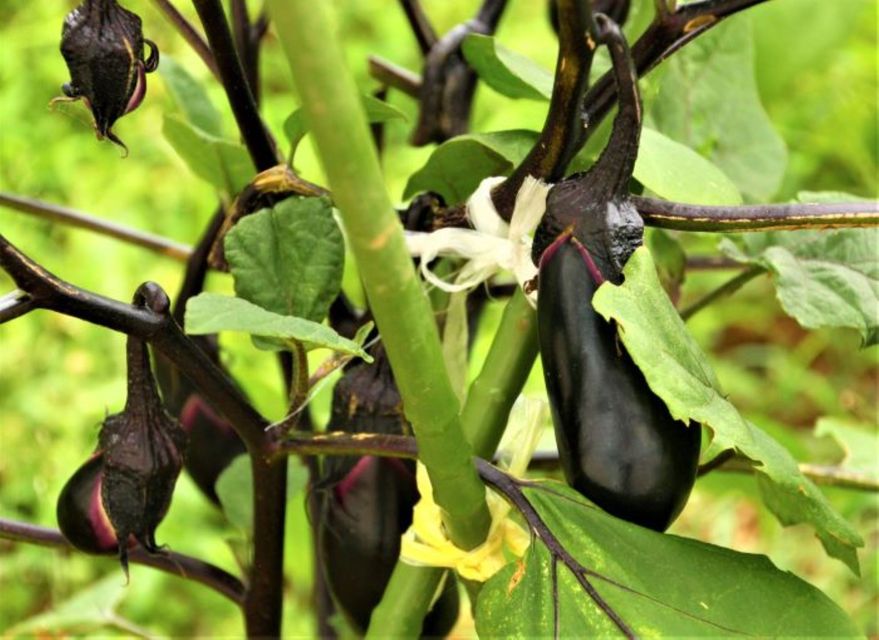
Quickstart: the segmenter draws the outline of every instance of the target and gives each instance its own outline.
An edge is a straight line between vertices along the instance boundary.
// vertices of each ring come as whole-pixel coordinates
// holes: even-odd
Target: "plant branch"
[[[438,40],[426,54],[419,96],[419,111],[418,122],[411,137],[411,143],[416,146],[422,146],[431,142],[439,143],[467,131],[476,83],[476,75],[465,60],[461,51],[461,44],[468,35],[474,33],[490,35],[495,31],[508,0],[484,0],[474,18],[456,26]]]
[[[417,99],[421,90],[421,78],[418,74],[397,65],[379,56],[371,55],[368,59],[368,68],[369,74],[383,85],[396,89],[409,96]]]
[[[192,25],[176,8],[169,0],[153,0],[153,4],[161,11],[202,60],[216,78],[220,79],[219,69],[208,44]]]
[[[192,249],[188,246],[163,237],[147,233],[105,220],[65,207],[48,203],[43,201],[13,194],[0,192],[0,206],[62,224],[91,231],[103,235],[115,238],[183,262],[190,256]]]
[[[663,60],[692,40],[736,13],[767,0],[704,0],[680,6],[674,12],[658,10],[653,21],[632,47],[631,53],[639,78],[645,75]],[[576,150],[583,146],[615,103],[617,91],[611,70],[603,75],[587,92],[583,101],[583,118],[586,126],[581,130]]]
[[[331,29],[327,5],[299,0],[270,0],[269,6],[297,86],[306,118],[312,125],[312,133],[360,273],[402,397],[406,413],[418,439],[422,460],[428,470],[437,504],[442,507],[450,537],[461,547],[472,548],[484,541],[490,522],[483,486],[476,473],[458,415],[458,402],[444,366],[440,341],[431,310],[407,250],[400,222],[387,193],[357,88],[344,61],[344,57]]]
[[[415,438],[407,436],[367,433],[330,432],[320,433],[298,430],[289,430],[279,442],[272,445],[270,457],[274,461],[291,455],[308,456],[347,456],[369,456],[416,459],[419,454]]]
[[[278,164],[278,158],[271,138],[259,114],[254,96],[251,91],[233,41],[232,35],[221,4],[219,0],[192,0],[201,20],[216,61],[223,86],[245,144],[258,171],[264,171]]]
[[[149,283],[140,287],[151,304],[143,306],[130,305],[86,291],[58,278],[24,255],[4,237],[0,234],[0,267],[8,273],[19,288],[31,296],[34,308],[48,309],[148,341],[165,356],[199,388],[209,402],[225,415],[251,450],[260,451],[264,446],[264,428],[268,423],[247,401],[238,389],[196,344],[186,336],[172,318],[167,297],[156,284]]]
[[[699,270],[704,271],[719,270],[740,269],[744,266],[739,262],[724,256],[688,256],[686,259],[686,270]]]
[[[832,203],[803,203],[727,206],[694,205],[632,195],[631,200],[648,226],[689,231],[712,232],[739,232],[817,228],[872,227],[879,225],[879,202],[863,201]]]
[[[152,567],[173,575],[205,585],[241,607],[244,597],[244,587],[239,578],[216,566],[196,558],[168,550],[157,554],[151,554],[139,547],[129,551],[129,561],[136,564]],[[54,529],[15,521],[0,517],[0,538],[17,542],[21,542],[69,550],[75,550],[58,530]]]
[[[427,54],[437,41],[438,37],[424,11],[419,0],[400,0],[400,4],[404,12],[417,41],[422,54]]]
[[[27,313],[34,308],[34,303],[32,297],[28,294],[20,290],[13,290],[0,298],[0,324],[10,321]]]
[[[737,275],[681,311],[680,315],[683,320],[687,320],[700,311],[719,299],[732,294],[749,282],[760,275],[767,272],[762,266],[752,266]]]
[[[260,97],[259,66],[260,41],[268,26],[264,15],[255,23],[251,22],[246,0],[232,0],[231,7],[232,26],[234,39],[246,78],[256,104],[259,105]]]
[[[584,125],[579,107],[587,86],[593,57],[594,45],[585,36],[591,23],[591,3],[580,0],[558,0],[559,24],[559,47],[552,95],[546,119],[539,138],[528,154],[507,179],[492,191],[492,199],[498,212],[506,221],[510,220],[517,193],[526,177],[531,176],[553,182],[563,177],[565,169],[577,150],[577,143]]]

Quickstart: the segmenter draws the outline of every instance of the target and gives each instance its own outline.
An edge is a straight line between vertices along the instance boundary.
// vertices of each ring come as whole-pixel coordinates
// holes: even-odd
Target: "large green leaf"
[[[721,241],[721,249],[731,257],[745,263],[760,265],[770,271],[778,298],[784,310],[806,328],[833,327],[853,328],[861,333],[865,346],[875,344],[879,336],[879,228],[808,231],[784,231],[742,235]]]
[[[657,97],[650,102],[649,122],[664,134],[703,154],[724,171],[747,198],[766,201],[778,190],[786,168],[787,154],[785,144],[773,127],[761,103],[754,74],[754,55],[750,20],[744,14],[724,23],[686,46],[667,61]]]
[[[211,101],[202,85],[182,66],[169,56],[163,55],[159,71],[169,92],[178,106],[192,125],[212,136],[221,137],[223,133],[221,116]]]
[[[470,34],[463,40],[462,47],[465,58],[483,81],[492,88],[507,97],[540,100],[550,100],[554,82],[553,74],[529,58],[508,49],[498,43],[494,37],[478,34]]]
[[[648,127],[643,127],[638,154],[634,170],[634,177],[646,187],[661,197],[670,200],[706,205],[740,204],[742,199],[736,185],[714,164],[688,147]]]
[[[449,205],[465,201],[475,190],[483,179],[492,176],[506,175],[527,155],[537,138],[537,133],[525,130],[513,130],[483,134],[470,134],[456,137],[442,144],[435,149],[424,166],[409,178],[404,195],[406,199],[422,191],[432,191],[441,195]]]
[[[858,631],[845,613],[819,590],[790,573],[779,570],[764,556],[741,553],[690,539],[655,532],[606,515],[568,487],[554,482],[521,484],[519,504],[532,531],[532,542],[524,558],[505,567],[483,585],[476,607],[476,628],[480,637],[528,638],[569,637],[676,637],[725,637],[736,636],[775,637],[858,636]]]
[[[255,168],[243,145],[210,135],[174,114],[164,115],[163,132],[166,139],[194,173],[214,186],[229,195],[237,194],[249,183],[255,173]]]
[[[361,98],[369,123],[380,123],[395,120],[407,120],[406,115],[396,107],[371,95],[363,94]],[[283,130],[290,144],[289,158],[293,157],[300,142],[308,132],[309,128],[305,118],[303,110],[299,108],[292,112],[284,121]]]
[[[332,213],[332,207],[326,198],[293,197],[284,200],[273,207],[242,218],[225,238],[225,254],[235,281],[235,291],[238,296],[272,312],[319,322],[326,316],[330,305],[340,290],[344,264],[344,240]]]
[[[593,298],[593,307],[606,318],[615,321],[625,347],[644,374],[651,389],[664,401],[675,418],[682,421],[681,429],[692,419],[713,431],[711,454],[732,448],[753,461],[764,501],[783,524],[808,523],[813,527],[828,554],[843,561],[854,571],[859,571],[855,548],[864,544],[854,528],[837,513],[816,486],[801,473],[796,462],[787,450],[756,426],[743,418],[726,397],[709,363],[662,289],[650,253],[643,247],[635,252],[624,269],[625,279],[623,285],[603,284]]]
[[[301,318],[277,314],[266,310],[243,299],[211,293],[203,293],[190,299],[186,307],[185,324],[187,333],[198,335],[217,333],[221,331],[241,331],[265,339],[258,342],[258,346],[267,346],[279,350],[287,349],[293,342],[301,344],[305,349],[328,348],[344,354],[358,356],[368,361],[373,360],[357,342],[344,338],[328,326]]]

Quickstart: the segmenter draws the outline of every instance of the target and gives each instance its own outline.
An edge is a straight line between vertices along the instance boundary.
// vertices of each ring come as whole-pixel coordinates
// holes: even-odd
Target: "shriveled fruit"
[[[186,436],[178,422],[168,415],[161,403],[150,368],[148,353],[143,341],[129,336],[127,349],[128,371],[128,397],[123,412],[106,417],[100,432],[98,449],[91,459],[71,477],[59,497],[57,515],[61,530],[74,546],[88,552],[104,553],[116,548],[124,571],[128,572],[128,550],[135,542],[153,554],[160,550],[155,540],[155,531],[169,508],[175,484],[183,464]]]
[[[126,149],[124,144],[112,131],[113,124],[122,116],[136,109],[143,100],[146,90],[146,74],[155,70],[159,62],[159,51],[154,42],[143,38],[141,20],[138,15],[121,7],[115,0],[86,0],[67,15],[62,29],[61,50],[72,79],[61,87],[66,99],[83,99],[92,113],[98,139],[107,138]],[[144,44],[149,47],[149,55],[144,57]]]

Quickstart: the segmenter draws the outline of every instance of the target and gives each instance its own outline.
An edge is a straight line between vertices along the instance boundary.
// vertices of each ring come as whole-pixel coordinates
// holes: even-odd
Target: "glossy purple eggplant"
[[[548,193],[547,212],[535,236],[534,255],[539,266],[538,330],[545,380],[552,412],[560,458],[568,483],[612,515],[661,531],[668,527],[683,507],[695,481],[701,441],[701,427],[674,421],[663,401],[654,394],[618,337],[616,327],[602,318],[591,306],[592,296],[603,281],[621,282],[623,266],[642,241],[643,222],[629,199],[628,187],[635,161],[641,125],[641,108],[634,68],[625,40],[615,22],[597,13],[598,41],[609,47],[620,100],[609,143],[595,164],[587,171],[562,180]]]
[[[331,457],[326,460],[318,487],[324,494],[318,529],[320,556],[328,584],[335,600],[353,627],[360,632],[366,631],[372,611],[381,599],[399,555],[401,534],[411,525],[412,510],[418,499],[413,461],[366,456],[362,457]],[[328,430],[354,433],[411,434],[411,428],[404,418],[401,399],[382,348],[374,351],[375,362],[371,365],[361,362],[349,367],[334,389],[332,412]],[[449,580],[445,591],[425,620],[424,635],[433,637],[446,635],[457,619],[459,598],[454,580]]]
[[[663,401],[650,390],[643,375],[620,343],[614,326],[593,310],[590,299],[599,285],[597,268],[585,249],[571,237],[562,237],[544,253],[540,271],[540,294],[538,313],[540,348],[555,427],[560,459],[569,484],[612,515],[661,531],[666,529],[683,508],[694,482],[699,458],[701,431],[698,425],[686,425],[674,420]]]
[[[146,90],[146,74],[155,70],[159,62],[159,51],[154,42],[143,38],[141,20],[138,15],[121,7],[115,0],[86,0],[67,15],[62,29],[61,50],[72,79],[61,87],[67,99],[83,99],[92,113],[97,134],[100,140],[105,137],[124,148],[124,144],[112,131],[113,124],[122,116],[136,109],[143,100]],[[149,56],[144,56],[144,46],[149,46]]]

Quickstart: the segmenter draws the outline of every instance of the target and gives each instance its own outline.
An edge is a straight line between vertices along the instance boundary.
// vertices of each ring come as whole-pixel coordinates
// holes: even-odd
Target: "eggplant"
[[[127,151],[126,145],[112,132],[112,125],[121,117],[137,108],[143,100],[146,90],[146,74],[156,70],[159,63],[159,51],[155,43],[143,37],[141,17],[123,8],[114,0],[86,0],[66,16],[63,26],[60,49],[72,79],[62,86],[63,100],[84,100],[92,114],[98,139],[107,138]],[[149,49],[149,56],[144,56],[145,44]]]
[[[636,74],[625,40],[615,22],[600,13],[595,15],[598,42],[608,45],[621,101],[608,144],[592,168],[555,184],[548,196],[546,213],[535,235],[534,256],[539,265],[538,327],[540,350],[561,462],[568,484],[609,513],[654,530],[664,531],[682,510],[696,477],[701,440],[700,425],[683,424],[673,419],[664,402],[651,391],[644,377],[619,340],[615,326],[603,319],[591,306],[592,295],[605,280],[621,283],[623,266],[643,239],[643,222],[629,198],[628,186],[636,157],[641,125],[641,107]]]
[[[412,523],[412,510],[419,498],[415,478],[414,461],[369,456],[357,457],[330,457],[324,462],[321,479],[316,485],[322,496],[318,527],[319,556],[329,588],[339,608],[356,631],[363,633],[368,626],[372,611],[381,599],[399,555],[401,536]],[[349,367],[334,389],[332,409],[328,430],[352,433],[375,433],[411,436],[411,428],[403,415],[402,402],[383,348],[373,349],[374,361],[371,365],[359,362]],[[458,618],[459,598],[455,581],[450,577],[442,594],[424,621],[423,635],[431,637],[445,636]]]
[[[158,553],[161,549],[155,541],[155,531],[169,508],[176,482],[183,465],[183,457],[186,446],[186,435],[179,423],[166,412],[162,404],[150,367],[147,348],[142,340],[129,336],[127,347],[128,377],[128,396],[124,410],[105,419],[100,430],[97,451],[68,481],[60,494],[57,506],[57,517],[62,534],[78,549],[91,553],[117,552],[124,572],[128,575],[128,550],[137,543],[150,553]]]

